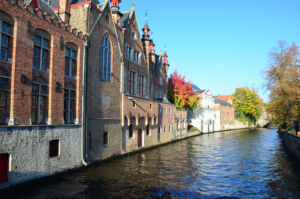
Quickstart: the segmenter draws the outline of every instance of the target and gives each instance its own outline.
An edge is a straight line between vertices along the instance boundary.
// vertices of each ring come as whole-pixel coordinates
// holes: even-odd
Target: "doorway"
[[[143,130],[139,129],[138,134],[138,147],[142,147],[142,131]]]
[[[7,154],[0,154],[0,184],[2,183],[6,183],[8,180],[8,165],[9,155]]]

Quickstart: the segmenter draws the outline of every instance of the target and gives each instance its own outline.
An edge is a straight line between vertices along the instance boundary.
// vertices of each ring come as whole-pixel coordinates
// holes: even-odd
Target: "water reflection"
[[[275,130],[248,130],[246,131],[234,131],[204,135],[175,143],[141,153],[117,159],[78,171],[54,177],[49,179],[27,184],[3,193],[8,197],[37,199],[38,198],[130,198],[274,198],[300,198],[300,166],[285,150]]]

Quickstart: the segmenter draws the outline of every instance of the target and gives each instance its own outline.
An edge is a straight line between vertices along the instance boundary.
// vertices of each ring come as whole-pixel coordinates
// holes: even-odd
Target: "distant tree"
[[[270,102],[267,106],[267,111],[271,116],[272,122],[276,124],[285,123],[292,126],[295,121],[299,121],[300,113],[299,115],[300,93],[300,89],[299,80],[300,76],[299,69],[299,47],[294,43],[290,45],[283,41],[280,41],[277,47],[272,50],[269,54],[270,58],[270,62],[268,70],[265,72],[267,83],[268,81],[267,87],[270,92]]]
[[[168,98],[171,103],[175,104],[177,109],[180,110],[193,110],[199,106],[201,98],[199,94],[196,94],[193,90],[193,85],[191,82],[187,82],[185,81],[185,77],[181,75],[180,76],[176,70],[171,76],[169,80],[168,97]]]
[[[245,123],[246,120],[251,123],[251,122],[256,123],[256,121],[260,118],[262,110],[262,102],[255,90],[251,90],[248,88],[237,88],[234,94],[232,95],[234,96],[233,101],[235,112],[238,112],[239,114],[240,119]]]

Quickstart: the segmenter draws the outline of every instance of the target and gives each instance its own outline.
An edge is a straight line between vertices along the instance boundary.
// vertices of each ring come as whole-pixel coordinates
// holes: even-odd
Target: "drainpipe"
[[[82,105],[82,125],[81,144],[82,150],[81,156],[81,160],[83,165],[86,166],[88,165],[86,161],[85,160],[87,150],[86,149],[86,141],[87,137],[86,126],[86,93],[87,83],[86,79],[87,75],[88,57],[88,46],[87,41],[84,45],[83,60],[83,81],[82,79],[83,86]]]

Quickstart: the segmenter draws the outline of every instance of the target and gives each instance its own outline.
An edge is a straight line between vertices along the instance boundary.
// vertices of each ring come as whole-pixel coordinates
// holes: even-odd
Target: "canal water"
[[[300,164],[287,152],[275,130],[260,130],[231,131],[202,135],[136,154],[111,160],[91,167],[26,184],[2,193],[0,198],[52,199],[61,198],[71,199],[76,198],[82,199],[113,198],[237,198],[300,198]]]

